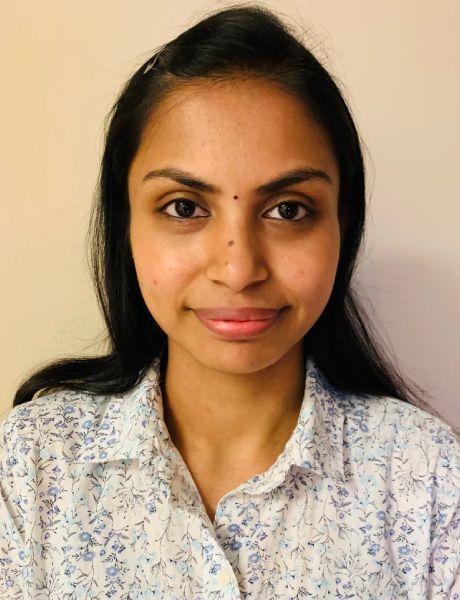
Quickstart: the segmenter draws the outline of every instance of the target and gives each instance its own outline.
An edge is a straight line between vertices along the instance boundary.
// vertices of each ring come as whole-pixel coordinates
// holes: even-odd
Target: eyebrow
[[[332,184],[331,177],[324,171],[307,167],[303,167],[290,170],[282,174],[275,179],[256,188],[256,193],[260,195],[270,193],[274,193],[287,187],[304,181],[319,180]],[[201,192],[220,193],[219,188],[196,177],[192,174],[184,170],[172,167],[167,167],[162,169],[152,170],[144,176],[143,181],[147,181],[159,177],[168,178]]]

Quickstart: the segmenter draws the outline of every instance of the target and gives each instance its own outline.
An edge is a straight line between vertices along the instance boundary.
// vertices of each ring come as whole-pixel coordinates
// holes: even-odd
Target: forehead
[[[253,169],[256,164],[270,166],[275,163],[281,163],[277,170],[288,163],[312,161],[311,167],[332,170],[331,176],[337,175],[337,166],[327,135],[309,113],[308,108],[301,100],[271,82],[254,79],[237,79],[225,81],[202,81],[189,84],[170,93],[152,113],[143,131],[140,146],[132,166],[135,172],[142,163],[157,163],[186,162],[191,170],[198,170],[205,161],[209,168],[211,159],[214,165],[238,166],[240,172],[245,165]]]

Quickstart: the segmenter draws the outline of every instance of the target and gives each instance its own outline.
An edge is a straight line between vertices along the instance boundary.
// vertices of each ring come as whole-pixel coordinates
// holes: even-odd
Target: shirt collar
[[[149,460],[152,456],[164,454],[164,440],[169,437],[164,423],[160,384],[160,358],[156,358],[143,375],[139,383],[127,392],[108,396],[92,396],[87,398],[85,409],[81,411],[80,422],[80,431],[84,431],[83,443],[74,441],[69,453],[72,463],[103,463],[116,460],[131,459],[142,459]]]
[[[304,397],[297,425],[288,443],[292,453],[291,463],[316,473],[324,477],[345,481],[343,447],[345,412],[343,400],[347,396],[335,389],[326,379],[311,357],[307,361]]]
[[[144,462],[156,461],[166,468],[170,465],[174,449],[164,420],[163,405],[160,384],[160,358],[156,358],[135,388],[123,394],[92,399],[80,426],[87,429],[86,438],[89,442],[74,449],[72,462],[85,463],[101,463],[115,460],[138,459]],[[282,453],[269,471],[282,477],[292,465],[320,475],[344,482],[343,432],[345,415],[343,401],[346,396],[331,386],[314,362],[309,356],[306,363],[305,392],[296,426]],[[260,492],[265,486],[267,477],[260,481],[256,478],[251,483],[251,492]],[[88,419],[88,411],[94,417]]]

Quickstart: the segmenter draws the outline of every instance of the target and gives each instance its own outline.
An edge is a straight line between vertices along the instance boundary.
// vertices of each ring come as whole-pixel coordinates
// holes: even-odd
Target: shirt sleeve
[[[29,598],[24,580],[27,569],[27,555],[24,542],[24,513],[21,504],[21,497],[20,493],[21,479],[25,478],[24,463],[17,458],[12,450],[13,446],[11,429],[7,434],[9,428],[5,426],[4,420],[0,424],[0,599],[5,600],[24,600]]]
[[[456,506],[448,523],[439,536],[434,542],[430,559],[429,571],[430,575],[428,588],[431,593],[428,598],[439,600],[460,600],[460,499],[457,498]]]

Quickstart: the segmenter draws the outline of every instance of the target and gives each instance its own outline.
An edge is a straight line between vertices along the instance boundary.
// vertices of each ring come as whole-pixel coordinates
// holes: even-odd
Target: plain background
[[[197,0],[85,0],[62,2],[58,0],[2,0],[0,30],[1,93],[0,98],[0,249],[2,257],[0,380],[0,414],[10,406],[16,386],[34,367],[56,357],[94,353],[100,349],[103,329],[85,258],[85,235],[101,156],[104,118],[126,78],[158,47],[215,9],[231,4]],[[459,160],[460,154],[459,1],[391,0],[278,0],[262,2],[303,32],[305,42],[341,82],[366,147],[368,190],[368,220],[366,240],[356,278],[374,324],[397,358],[403,371],[426,389],[427,399],[452,424],[460,426],[460,323],[458,315],[460,302],[460,191]]]

